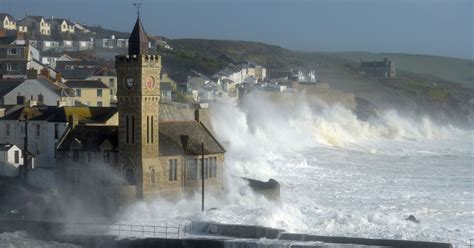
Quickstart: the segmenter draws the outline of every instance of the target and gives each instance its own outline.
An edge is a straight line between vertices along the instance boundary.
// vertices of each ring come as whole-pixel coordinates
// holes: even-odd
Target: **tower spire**
[[[129,38],[129,55],[146,55],[148,52],[148,40],[147,35],[142,25],[140,18],[140,16],[138,16],[135,25],[131,34]]]

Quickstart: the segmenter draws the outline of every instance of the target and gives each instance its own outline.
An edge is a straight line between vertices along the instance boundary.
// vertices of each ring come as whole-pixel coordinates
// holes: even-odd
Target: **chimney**
[[[57,106],[58,108],[66,106],[66,101],[62,100],[58,100],[57,102]]]
[[[38,71],[35,69],[31,68],[27,70],[27,79],[37,79]]]
[[[16,35],[16,39],[19,40],[24,41],[25,39],[25,34],[21,32],[17,32]]]
[[[61,82],[61,79],[62,77],[60,72],[57,72],[56,74],[55,81],[57,82]]]
[[[38,105],[38,101],[32,100],[31,99],[28,103],[28,107],[33,107]]]

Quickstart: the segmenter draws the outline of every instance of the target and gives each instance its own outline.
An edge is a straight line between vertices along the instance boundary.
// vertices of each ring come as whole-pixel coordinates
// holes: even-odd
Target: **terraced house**
[[[27,16],[21,20],[19,21],[19,25],[29,27],[31,32],[36,32],[42,35],[47,36],[51,35],[51,25],[44,17],[40,16],[28,16],[30,15]]]
[[[109,87],[101,81],[97,80],[70,80],[65,83],[67,86],[75,91],[74,102],[74,106],[87,106],[106,107],[110,106],[111,97]]]

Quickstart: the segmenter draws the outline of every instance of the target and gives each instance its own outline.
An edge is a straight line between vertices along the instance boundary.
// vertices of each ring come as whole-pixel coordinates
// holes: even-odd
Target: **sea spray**
[[[225,223],[262,225],[294,231],[324,235],[341,235],[380,238],[392,238],[439,241],[450,241],[461,245],[474,231],[469,225],[474,219],[471,208],[473,196],[468,182],[472,181],[472,165],[468,161],[472,156],[472,134],[449,126],[440,126],[423,116],[415,120],[406,118],[396,110],[388,110],[380,113],[378,118],[362,121],[349,109],[337,104],[330,105],[323,102],[313,105],[308,105],[302,96],[295,104],[287,105],[270,101],[261,95],[240,105],[226,99],[211,106],[213,127],[219,141],[226,145],[226,190],[222,195],[206,195],[206,204],[208,211],[200,212],[200,194],[173,203],[160,199],[147,204],[139,203],[125,210],[121,221],[147,223],[181,223],[194,220],[213,221]],[[282,184],[281,202],[271,202],[264,197],[253,193],[238,176],[243,176],[265,180],[274,178]],[[418,224],[404,220],[412,213],[422,221]]]

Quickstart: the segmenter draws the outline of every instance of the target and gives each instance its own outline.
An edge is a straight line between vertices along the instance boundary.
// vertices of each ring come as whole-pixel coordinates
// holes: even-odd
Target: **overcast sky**
[[[141,15],[146,31],[151,34],[164,36],[170,38],[203,38],[260,41],[298,50],[319,51],[352,51],[395,52],[437,55],[474,59],[473,46],[473,4],[474,0],[287,0],[140,0],[143,4]],[[136,11],[132,5],[136,0],[0,0],[0,12],[7,12],[20,19],[26,12],[36,15],[67,17],[85,24],[94,25],[100,24],[104,27],[121,31],[131,31],[136,17]]]

